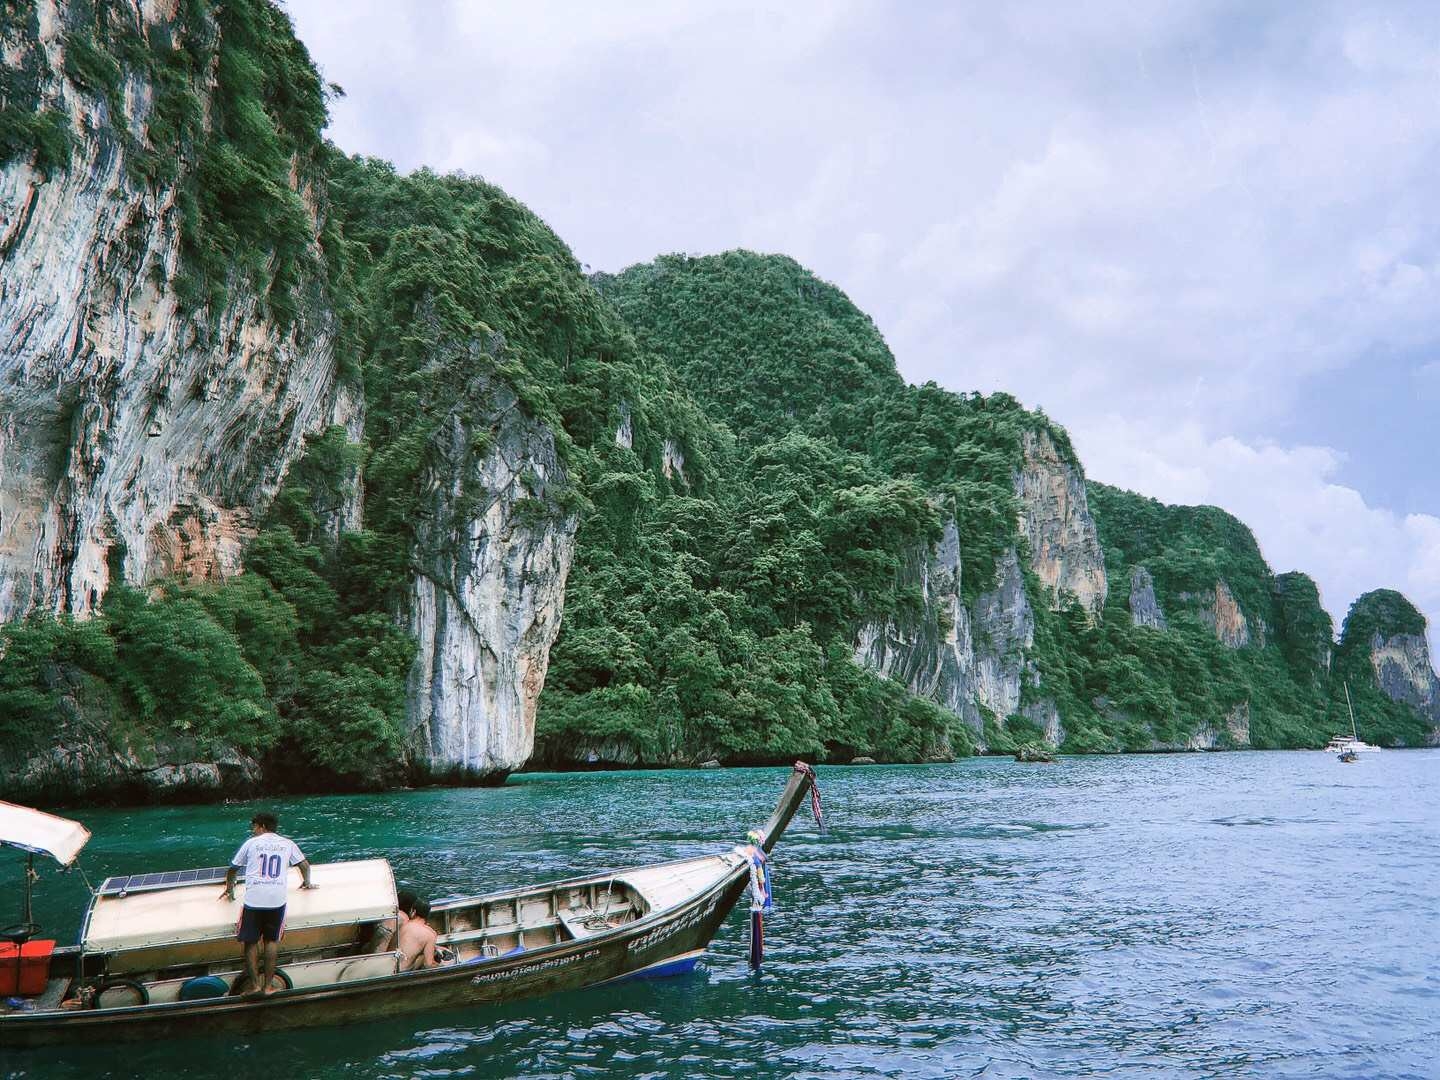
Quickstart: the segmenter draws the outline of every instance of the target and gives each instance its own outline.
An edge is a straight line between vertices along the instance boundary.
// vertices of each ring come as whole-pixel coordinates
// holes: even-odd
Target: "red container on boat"
[[[55,940],[34,940],[21,945],[0,943],[0,996],[37,996],[44,993],[48,981],[51,957],[56,944]]]

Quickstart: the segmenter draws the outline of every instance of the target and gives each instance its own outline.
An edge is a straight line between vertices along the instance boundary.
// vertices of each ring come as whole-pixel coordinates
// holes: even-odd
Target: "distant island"
[[[267,0],[174,5],[63,4],[43,22],[32,4],[7,24],[0,121],[0,775],[12,800],[189,799],[268,791],[372,789],[416,782],[496,783],[516,769],[838,761],[921,762],[1047,746],[1071,753],[1320,746],[1344,728],[1347,682],[1362,739],[1390,747],[1440,743],[1440,699],[1420,612],[1386,589],[1357,599],[1338,637],[1309,576],[1271,571],[1246,525],[1215,507],[1175,507],[1087,480],[1064,429],[1012,398],[905,384],[878,329],[840,290],[780,254],[665,255],[616,275],[585,275],[564,243],[527,208],[488,182],[348,156],[323,139],[327,91],[284,10]]]

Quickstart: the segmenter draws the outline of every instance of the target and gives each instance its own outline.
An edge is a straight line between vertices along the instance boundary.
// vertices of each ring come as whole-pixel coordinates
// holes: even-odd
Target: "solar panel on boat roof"
[[[154,891],[199,884],[214,884],[224,882],[227,871],[226,866],[198,869],[113,877],[105,879],[97,893],[102,896],[118,896],[132,893]]]

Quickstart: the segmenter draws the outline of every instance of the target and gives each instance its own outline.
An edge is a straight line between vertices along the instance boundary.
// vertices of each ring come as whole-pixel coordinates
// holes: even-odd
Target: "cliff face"
[[[1370,639],[1369,657],[1376,682],[1381,691],[1393,701],[1407,704],[1430,719],[1435,729],[1431,734],[1431,743],[1440,741],[1440,684],[1437,679],[1424,635],[1398,634],[1388,638],[1376,631]]]
[[[6,64],[24,73],[28,95],[68,132],[69,164],[22,151],[0,170],[0,622],[36,609],[91,615],[118,573],[134,585],[165,578],[216,580],[235,574],[288,469],[304,452],[307,436],[339,424],[353,444],[366,437],[364,401],[357,380],[340,378],[336,354],[340,320],[321,237],[329,238],[318,124],[323,118],[318,79],[281,10],[262,2],[185,6],[154,0],[96,11],[47,0],[3,28]],[[407,603],[395,614],[421,646],[405,690],[414,756],[433,771],[484,779],[519,767],[531,751],[536,703],[558,622],[576,522],[549,501],[566,482],[551,430],[527,417],[502,384],[481,377],[448,390],[472,406],[437,426],[410,560],[415,572]],[[262,777],[257,760],[214,744],[195,746],[158,723],[136,725],[87,699],[84,672],[74,672],[76,688],[56,694],[54,747],[4,764],[12,782],[46,799],[144,792],[154,796],[239,792]],[[344,534],[366,525],[358,453],[324,498],[312,500],[313,539],[333,557]],[[234,270],[220,283],[204,231],[227,206],[255,218],[293,209],[302,252],[267,252],[265,244],[281,233],[249,220],[234,225]],[[288,172],[288,179],[257,202],[243,187]],[[493,357],[478,356],[476,368],[493,371]],[[196,272],[201,247],[212,261]],[[189,101],[193,117],[175,121]]]
[[[7,63],[43,58],[50,74],[41,91],[67,117],[73,149],[69,167],[45,175],[21,159],[0,169],[0,620],[12,620],[34,607],[85,614],[96,607],[117,569],[132,583],[171,573],[213,578],[238,571],[245,541],[307,435],[334,421],[355,422],[353,399],[338,395],[333,319],[325,309],[304,312],[286,328],[272,322],[255,292],[237,284],[223,309],[202,320],[187,315],[172,283],[182,264],[177,187],[135,183],[137,143],[114,125],[104,98],[79,92],[62,74],[66,61],[60,4],[49,0],[38,5],[37,38],[7,41]],[[153,103],[154,87],[134,75],[123,84],[132,128],[143,132]],[[145,3],[139,9],[147,24],[163,20],[165,4]],[[299,191],[316,230],[320,212],[311,191]]]
[[[983,729],[977,705],[979,688],[970,614],[961,596],[962,565],[957,526],[952,517],[945,522],[941,539],[929,552],[916,552],[907,570],[907,580],[918,586],[923,605],[920,617],[865,624],[859,631],[855,654],[856,663],[905,685],[911,693],[935,702],[961,719],[979,735]]]
[[[408,710],[423,758],[435,773],[475,780],[498,779],[524,764],[533,750],[536,707],[554,640],[559,631],[565,586],[573,555],[577,518],[556,509],[553,496],[567,482],[551,430],[520,412],[513,392],[483,376],[472,379],[461,396],[471,407],[446,419],[435,436],[438,463],[423,478],[425,497],[412,562],[416,567],[408,623],[420,646],[407,688]]]
[[[1133,626],[1164,630],[1167,626],[1164,614],[1155,595],[1153,578],[1148,570],[1142,566],[1132,568],[1131,585],[1128,604]]]
[[[1025,431],[1023,438],[1024,463],[1015,480],[1015,491],[1020,504],[1020,529],[1029,546],[1030,566],[1048,592],[1052,606],[1059,606],[1067,596],[1073,596],[1093,620],[1104,607],[1107,591],[1104,556],[1089,508],[1084,480],[1061,455],[1048,431]]]
[[[1001,559],[995,588],[979,597],[975,604],[973,623],[975,640],[975,690],[978,703],[1002,719],[1020,711],[1023,679],[1035,680],[1034,672],[1024,653],[1034,644],[1035,620],[1026,592],[1018,555],[1013,548],[1007,550]]]
[[[1221,580],[1216,582],[1214,589],[1200,595],[1182,594],[1182,600],[1199,600],[1198,614],[1201,621],[1211,628],[1219,642],[1232,649],[1246,648],[1252,642],[1249,622],[1226,582]],[[1258,643],[1263,647],[1263,635]]]
[[[926,558],[914,560],[907,582],[918,585],[926,603],[920,622],[906,626],[869,624],[861,629],[856,652],[856,662],[905,684],[912,692],[940,704],[974,729],[978,746],[986,748],[982,709],[1002,725],[1007,718],[1019,714],[1037,726],[1048,742],[1057,746],[1066,739],[1063,719],[1054,701],[1043,695],[1041,674],[1029,655],[1035,644],[1035,618],[1017,548],[1006,548],[997,562],[995,585],[967,606],[961,595],[961,556],[958,531],[953,520],[947,522],[942,540]],[[1088,506],[1084,481],[1046,431],[1025,430],[1023,437],[1024,464],[1013,479],[1019,510],[1019,531],[1029,547],[1029,565],[1051,605],[1058,608],[1073,597],[1092,621],[1098,618],[1108,591],[1102,548]]]
[[[1009,548],[1002,558],[995,587],[975,600],[973,614],[961,597],[962,565],[957,526],[952,518],[946,521],[940,541],[928,552],[913,559],[906,579],[917,586],[924,602],[920,617],[865,624],[860,630],[855,651],[856,663],[905,685],[911,693],[934,702],[955,715],[974,731],[976,745],[986,748],[982,707],[1000,721],[1019,712],[1037,721],[1054,744],[1064,740],[1058,715],[1048,702],[1021,709],[1023,683],[1037,677],[1025,654],[1033,644],[1034,621],[1017,552]]]
[[[1330,677],[1334,644],[1334,622],[1321,604],[1318,587],[1308,575],[1293,571],[1276,576],[1272,591],[1276,618],[1275,637],[1290,666],[1300,679],[1318,685],[1322,684]]]

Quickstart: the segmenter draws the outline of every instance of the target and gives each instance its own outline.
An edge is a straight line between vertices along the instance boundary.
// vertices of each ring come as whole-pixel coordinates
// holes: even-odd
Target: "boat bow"
[[[818,827],[824,829],[823,809],[816,776],[813,767],[803,762],[796,762],[789,781],[781,796],[773,813],[761,831],[763,849],[768,855],[782,835],[808,793],[812,812]]]

